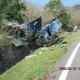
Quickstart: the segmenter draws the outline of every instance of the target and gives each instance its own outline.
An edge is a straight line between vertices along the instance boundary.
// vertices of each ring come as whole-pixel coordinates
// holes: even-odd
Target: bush
[[[67,9],[66,7],[67,13],[71,15],[71,17],[68,24],[69,27],[73,27],[78,26],[79,28],[80,24],[80,8],[75,8],[75,6],[71,7],[67,7]],[[78,6],[77,5],[77,7],[78,7]]]
[[[69,15],[71,14],[66,13],[60,17],[60,20],[62,24],[63,29],[64,28],[68,27],[68,23],[71,16]]]
[[[76,8],[74,9],[80,9],[80,4],[78,4],[72,7]]]
[[[21,10],[26,8],[25,4],[24,4],[18,0],[1,0],[0,3],[0,18],[2,19],[6,19],[10,21],[11,20],[16,20],[20,22],[22,21],[21,12]]]

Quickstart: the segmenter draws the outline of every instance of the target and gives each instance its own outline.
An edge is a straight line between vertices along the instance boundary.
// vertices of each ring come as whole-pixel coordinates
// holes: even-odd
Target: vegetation
[[[60,20],[62,24],[63,28],[67,29],[65,28],[68,27],[68,23],[71,16],[70,14],[66,13],[64,15],[60,17]]]
[[[56,12],[59,10],[60,10],[60,9],[62,6],[62,4],[60,0],[50,0],[50,2],[45,5],[45,8],[49,8],[48,9],[53,11]]]
[[[70,18],[70,15],[66,13],[66,9],[62,4],[60,0],[49,0],[51,1],[44,6],[45,7],[39,8],[31,3],[26,2],[25,4],[19,0],[13,0],[15,1],[11,0],[8,0],[4,1],[6,0],[1,0],[0,3],[1,4],[0,7],[1,5],[0,12],[0,16],[1,20],[5,20],[5,19],[9,21],[15,20],[21,23],[24,21],[30,22],[31,21],[39,17],[40,16],[41,16],[43,21],[41,22],[43,22],[43,26],[45,26],[46,22],[49,20],[57,18],[62,18],[60,19],[63,24],[63,26],[67,24]],[[0,25],[2,26],[1,23]],[[7,5],[4,5],[5,4]]]
[[[0,19],[6,19],[10,21],[11,20],[16,20],[20,22],[22,21],[21,18],[22,20],[21,14],[21,10],[26,8],[27,7],[23,4],[25,3],[20,2],[20,0],[0,0]]]
[[[76,9],[80,9],[80,4],[78,4],[73,7]]]
[[[80,34],[79,36],[80,32],[73,32],[71,33],[67,33],[64,37],[64,41],[65,39],[68,43],[68,44],[64,46],[65,45],[61,45],[63,44],[53,47],[54,46],[50,47],[47,47],[49,48],[45,51],[41,51],[41,49],[39,49],[34,52],[37,56],[31,58],[25,59],[24,60],[20,62],[16,65],[6,72],[4,74],[0,75],[0,80],[37,80],[41,78],[41,79],[48,74],[48,70],[49,71],[54,68],[55,68],[56,64],[56,63],[59,59],[60,58],[61,58],[64,53],[66,53],[67,48],[74,42],[75,42],[75,41],[80,39]]]
[[[78,5],[76,5],[72,7],[68,7],[66,8],[66,12],[71,15],[71,19],[70,17],[68,25],[70,27],[73,27],[78,26],[80,29],[79,25],[80,27],[80,9],[79,5],[80,7],[79,3]]]

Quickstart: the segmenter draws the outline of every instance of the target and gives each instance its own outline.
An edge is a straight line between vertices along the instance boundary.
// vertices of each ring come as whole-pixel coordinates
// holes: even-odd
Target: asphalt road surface
[[[66,55],[63,56],[63,57],[57,65],[57,66],[56,70],[51,71],[49,74],[49,79],[46,80],[80,80],[80,42],[78,41],[79,42],[75,42],[75,43],[71,45],[66,54]]]

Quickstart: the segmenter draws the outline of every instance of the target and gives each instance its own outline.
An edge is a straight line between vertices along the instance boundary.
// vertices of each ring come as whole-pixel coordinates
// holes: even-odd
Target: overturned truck
[[[47,25],[46,23],[46,26],[42,28],[42,21],[41,17],[27,24],[27,30],[26,34],[28,42],[30,40],[34,41],[37,46],[39,47],[44,45],[49,46],[54,43],[55,43],[55,41],[60,35],[61,29],[60,31],[61,27],[61,24],[59,20],[60,19],[54,19],[49,21]]]
[[[32,44],[33,43],[37,45],[34,45],[39,47],[44,45],[49,46],[54,43],[55,43],[56,39],[58,39],[59,35],[60,37],[61,28],[61,24],[59,20],[60,19],[57,19],[49,20],[47,24],[46,23],[45,27],[42,27],[42,20],[40,16],[39,18],[33,21],[32,21],[23,27],[25,27],[25,29],[22,29],[20,24],[17,31],[18,31],[17,34],[18,32],[18,37],[15,37],[21,40],[19,41],[15,41],[14,43],[16,46],[17,42],[21,42],[20,41],[23,43],[24,42],[28,42],[26,43]],[[15,28],[14,26],[13,28]],[[19,35],[20,33],[20,37]]]

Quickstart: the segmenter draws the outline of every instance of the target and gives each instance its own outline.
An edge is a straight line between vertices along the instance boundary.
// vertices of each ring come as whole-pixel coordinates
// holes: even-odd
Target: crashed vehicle
[[[37,33],[41,30],[42,24],[42,20],[40,16],[39,18],[33,21],[31,21],[31,22],[27,24],[27,32],[26,33],[27,39],[31,40],[35,40],[38,36]]]
[[[28,24],[27,25],[27,33],[26,33],[28,40],[33,40],[37,46],[40,46],[38,47],[45,45],[49,46],[54,43],[55,43],[55,41],[60,35],[61,30],[60,32],[61,24],[59,20],[60,19],[54,19],[48,22],[48,23],[45,27],[41,29],[42,25],[42,21],[41,17],[33,21]]]

